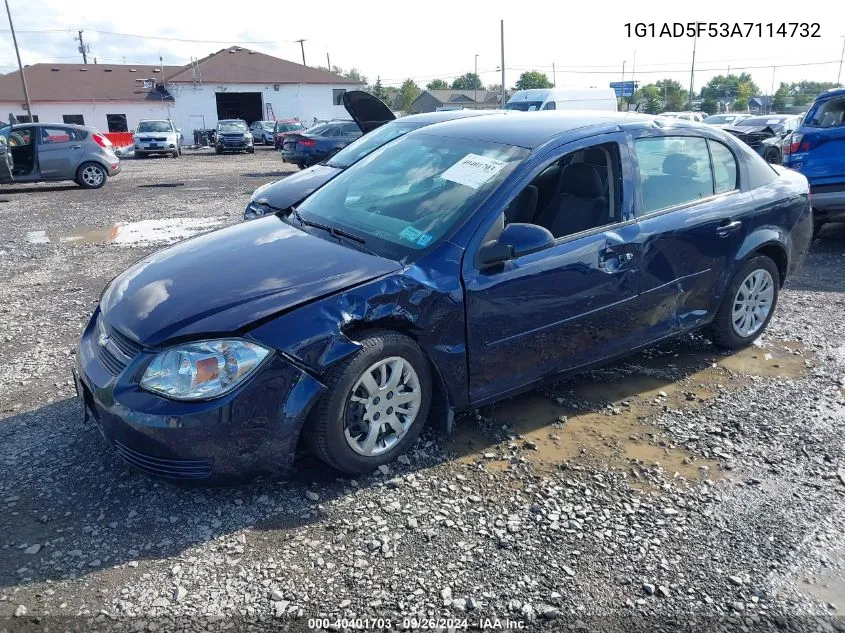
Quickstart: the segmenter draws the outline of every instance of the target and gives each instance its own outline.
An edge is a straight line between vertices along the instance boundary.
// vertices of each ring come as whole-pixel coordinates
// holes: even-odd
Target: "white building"
[[[298,118],[307,124],[315,119],[350,118],[341,101],[343,92],[360,88],[359,82],[334,74],[238,47],[222,50],[187,66],[163,67],[129,65],[79,64],[36,64],[25,68],[28,89],[35,121],[84,124],[109,132],[133,131],[139,120],[146,118],[171,118],[183,132],[186,142],[191,142],[193,130],[212,128],[220,118],[241,118],[247,121]],[[0,121],[12,114],[22,121],[28,120],[18,71],[0,76]]]

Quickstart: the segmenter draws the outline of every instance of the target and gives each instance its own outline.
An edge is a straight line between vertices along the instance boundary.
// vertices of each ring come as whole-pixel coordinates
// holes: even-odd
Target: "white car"
[[[723,128],[737,125],[742,121],[753,116],[749,114],[737,113],[727,113],[725,114],[714,114],[705,118],[703,122],[718,128]]]
[[[703,122],[704,116],[699,112],[695,112],[687,111],[685,112],[665,112],[660,114],[660,116],[698,122]]]
[[[163,154],[178,158],[182,153],[182,137],[181,130],[176,128],[171,120],[141,120],[134,132],[134,156],[139,158],[155,154]]]

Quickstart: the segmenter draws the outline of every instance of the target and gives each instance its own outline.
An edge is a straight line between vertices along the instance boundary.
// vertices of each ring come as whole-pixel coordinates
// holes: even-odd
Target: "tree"
[[[371,94],[380,100],[385,101],[387,97],[387,93],[381,81],[379,76],[376,83],[372,87]]]
[[[803,106],[810,103],[821,93],[832,88],[839,87],[833,82],[827,82],[807,81],[794,82],[788,84],[782,82],[774,95],[773,110],[780,111],[791,105],[796,106]]]
[[[733,112],[747,109],[749,99],[753,96],[759,94],[760,90],[749,73],[742,73],[738,75],[719,75],[711,79],[701,90],[700,96],[704,102],[721,104],[726,107],[730,105]]]
[[[400,110],[404,111],[408,111],[412,102],[417,98],[421,92],[419,86],[411,79],[406,79],[403,83],[399,90],[401,105]]]
[[[654,85],[660,93],[664,108],[660,111],[683,111],[688,108],[689,98],[689,92],[683,88],[678,81],[670,79],[665,79],[657,81]]]
[[[467,73],[453,80],[451,88],[454,90],[483,90],[483,85],[478,75],[474,73]]]
[[[435,79],[426,84],[426,90],[438,90],[449,89],[449,84],[445,80],[441,79]]]
[[[662,108],[662,100],[663,96],[659,88],[654,84],[649,84],[639,89],[634,95],[633,99],[638,106],[638,111],[650,114],[658,114]]]
[[[521,74],[514,87],[517,90],[521,90],[543,88],[551,88],[553,85],[545,74],[538,71],[526,71]]]
[[[502,86],[501,84],[491,84],[486,87],[486,90],[494,92],[501,92]]]

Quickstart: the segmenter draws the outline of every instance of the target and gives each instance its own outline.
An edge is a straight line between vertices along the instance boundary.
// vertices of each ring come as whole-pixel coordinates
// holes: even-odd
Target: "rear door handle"
[[[717,227],[716,232],[722,237],[727,237],[731,233],[741,228],[742,226],[742,222],[738,220],[728,221],[726,220],[721,224]]]

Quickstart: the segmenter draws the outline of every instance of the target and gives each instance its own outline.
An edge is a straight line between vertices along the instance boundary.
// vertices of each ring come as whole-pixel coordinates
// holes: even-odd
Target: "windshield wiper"
[[[344,238],[353,242],[360,246],[366,243],[365,239],[357,235],[336,227],[307,220],[303,218],[296,207],[290,207],[293,214],[302,225],[308,226],[326,231],[333,237],[340,239]],[[376,254],[368,249],[361,249],[370,254]]]

